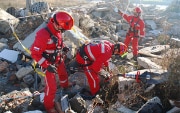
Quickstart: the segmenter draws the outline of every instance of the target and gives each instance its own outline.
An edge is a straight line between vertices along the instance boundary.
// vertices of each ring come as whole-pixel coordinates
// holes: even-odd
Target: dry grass
[[[41,2],[43,1],[46,2],[52,7],[63,7],[74,6],[82,4],[84,4],[87,2],[84,0],[63,0],[65,1],[59,0],[36,0],[34,1]],[[10,7],[20,8],[24,8],[26,7],[26,3],[25,1],[27,0],[0,0],[0,8],[4,9],[5,10]]]

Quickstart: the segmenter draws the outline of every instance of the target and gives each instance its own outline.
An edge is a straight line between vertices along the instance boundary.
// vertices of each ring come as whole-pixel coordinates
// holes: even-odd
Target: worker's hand
[[[109,72],[103,69],[102,69],[97,73],[106,80],[108,80],[110,77],[111,76]]]
[[[66,53],[71,49],[68,47],[64,47],[63,50],[63,52],[67,52]]]
[[[57,73],[57,68],[53,65],[49,65],[47,68],[48,71],[53,73]]]

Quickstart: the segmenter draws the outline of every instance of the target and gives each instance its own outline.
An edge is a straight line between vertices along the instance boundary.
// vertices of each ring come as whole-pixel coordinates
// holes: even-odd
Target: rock
[[[26,66],[28,67],[24,67],[20,69],[16,72],[16,75],[19,80],[21,80],[21,78],[22,78],[26,75],[31,73],[35,70],[30,66]]]
[[[170,41],[170,43],[172,47],[176,47],[180,48],[180,39],[176,38],[171,38]]]
[[[179,113],[180,112],[180,108],[176,107],[173,107],[172,109],[166,112],[167,113]]]
[[[150,53],[155,54],[161,53],[169,49],[170,49],[170,45],[156,45],[154,46],[146,47],[139,50],[140,53],[146,52]]]
[[[74,26],[75,27],[71,30],[65,31],[64,36],[65,39],[71,41],[71,43],[75,43],[73,44],[78,47],[85,43],[85,42],[89,40],[89,38],[88,38],[83,34],[82,33],[78,27]]]
[[[138,57],[137,60],[139,65],[147,69],[162,69],[162,67],[153,62],[149,59],[144,57]]]
[[[20,42],[28,49],[30,49],[31,46],[34,41],[35,37],[37,31],[46,26],[46,25],[45,21],[44,23],[42,23],[39,27],[35,29],[35,31],[30,34],[22,41]],[[25,54],[29,56],[29,53],[27,53],[19,42],[17,42],[13,47],[13,49],[16,49],[21,51],[25,53]]]
[[[154,21],[152,20],[145,20],[145,25],[147,26],[151,26],[149,27],[153,30],[155,30],[157,27]]]
[[[9,21],[12,25],[12,26],[16,27],[18,25],[19,21],[20,20],[16,18],[2,9],[0,7],[0,14],[1,14],[0,18],[1,22],[0,20],[0,27],[1,25],[0,29],[0,33],[5,34],[9,31],[7,30],[10,30]]]
[[[156,113],[163,113],[163,107],[161,101],[158,97],[155,97],[151,99],[146,102],[136,113],[149,113],[147,112]]]
[[[1,62],[0,63],[0,72],[5,71],[3,70],[7,69],[8,65],[9,66],[7,62],[5,61]]]
[[[118,108],[117,109],[118,111],[124,113],[136,113],[136,111],[134,111],[122,105]]]

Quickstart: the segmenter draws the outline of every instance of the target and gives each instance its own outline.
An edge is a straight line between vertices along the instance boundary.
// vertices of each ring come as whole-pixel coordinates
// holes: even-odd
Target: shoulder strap
[[[139,18],[135,25],[135,26],[139,23],[140,19],[141,18]]]
[[[79,53],[81,57],[85,60],[91,61],[88,57],[84,49],[86,45],[84,43],[79,49]]]
[[[130,23],[132,23],[134,21],[134,17],[132,18]]]
[[[48,32],[49,33],[51,38],[56,45],[58,42],[58,38],[52,34],[52,33],[47,26],[45,28]]]

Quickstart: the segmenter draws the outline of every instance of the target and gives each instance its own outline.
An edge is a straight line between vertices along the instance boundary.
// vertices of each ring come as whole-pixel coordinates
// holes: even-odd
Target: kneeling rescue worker
[[[101,68],[106,67],[108,67],[108,63],[112,55],[120,55],[120,56],[125,54],[127,50],[127,46],[124,44],[120,42],[114,44],[106,40],[103,40],[97,43],[93,43],[83,44],[78,50],[76,56],[76,61],[78,64],[84,71],[88,80],[89,85],[91,93],[91,95],[96,95],[100,88],[100,79],[98,74]]]
[[[62,34],[65,30],[69,30],[73,27],[74,23],[74,21],[71,15],[66,12],[58,12],[53,15],[53,16],[49,21],[46,27],[41,29],[36,33],[35,40],[31,47],[31,55],[34,60],[44,69],[46,69],[45,74],[46,74],[45,79],[45,90],[44,105],[48,113],[57,113],[57,112],[54,106],[55,105],[54,101],[57,88],[55,76],[55,74],[58,74],[60,82],[60,86],[63,88],[67,88],[70,84],[69,82],[68,84],[68,75],[66,70],[62,53],[65,52],[65,53],[69,50],[68,47],[67,48],[63,42],[62,35]]]

